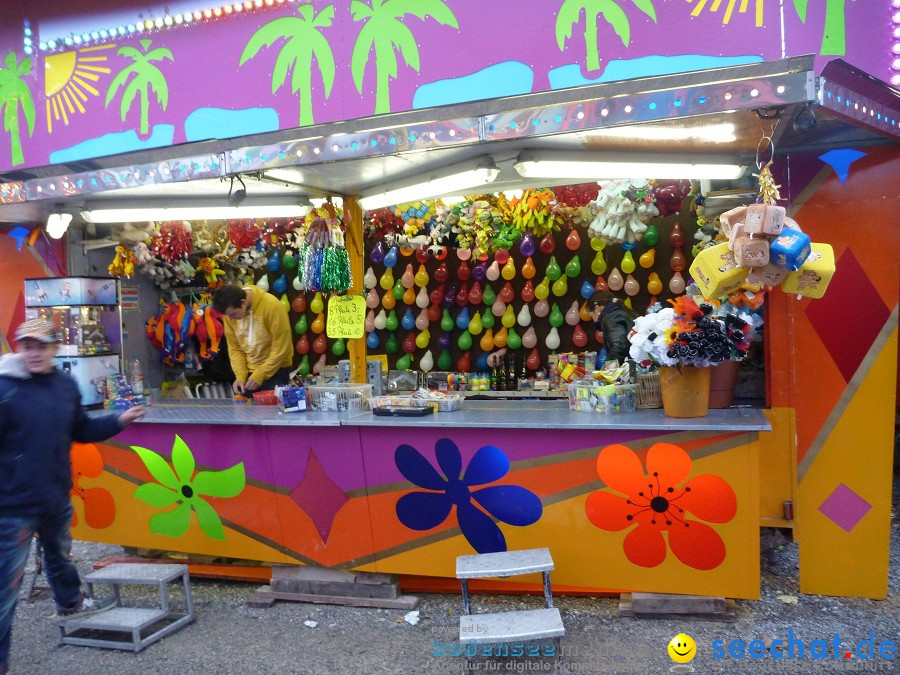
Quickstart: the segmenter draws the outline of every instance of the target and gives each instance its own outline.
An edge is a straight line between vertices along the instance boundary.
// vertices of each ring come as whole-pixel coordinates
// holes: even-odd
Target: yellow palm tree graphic
[[[584,35],[586,51],[586,66],[588,70],[596,70],[600,68],[599,57],[597,24],[600,14],[610,24],[622,41],[623,46],[627,46],[630,40],[630,24],[627,16],[616,0],[565,0],[558,13],[555,28],[557,43],[561,52],[564,48],[565,41],[572,37],[575,25],[579,22],[582,9],[585,14],[585,26]],[[635,6],[646,14],[655,22],[656,16],[652,0],[632,0]]]
[[[284,85],[289,70],[293,69],[291,80],[291,93],[300,92],[299,126],[314,124],[312,108],[312,60],[314,56],[322,78],[326,100],[329,96],[334,82],[335,68],[333,53],[327,40],[319,31],[332,25],[335,13],[333,5],[329,5],[316,14],[312,4],[298,6],[299,17],[282,17],[265,24],[255,32],[246,45],[240,57],[239,66],[254,57],[263,47],[270,47],[280,39],[286,40],[275,63],[272,75],[272,94]]]
[[[418,72],[420,67],[419,50],[411,30],[400,21],[408,13],[423,19],[430,16],[440,24],[458,28],[456,17],[443,0],[371,0],[371,6],[359,0],[352,0],[350,7],[353,20],[365,22],[355,42],[351,60],[351,69],[357,90],[362,93],[363,78],[370,54],[374,47],[376,74],[376,114],[390,112],[390,97],[389,90],[390,78],[398,78],[398,66],[395,49],[399,50],[406,64]]]
[[[20,137],[19,116],[20,107],[25,118],[28,128],[29,138],[34,132],[35,108],[31,92],[23,78],[31,73],[31,59],[25,56],[19,63],[14,52],[10,50],[4,58],[5,68],[0,66],[0,110],[3,110],[3,129],[10,134],[11,162],[13,166],[24,163]]]
[[[112,81],[106,95],[105,106],[108,107],[120,88],[124,87],[120,104],[120,116],[123,123],[136,95],[140,97],[140,135],[145,136],[149,133],[149,96],[151,91],[156,94],[157,100],[162,110],[166,110],[168,101],[168,87],[164,75],[152,62],[167,59],[174,62],[171,50],[160,47],[147,52],[153,40],[144,39],[139,41],[144,52],[128,46],[119,48],[117,54],[132,59],[133,63],[119,72]]]

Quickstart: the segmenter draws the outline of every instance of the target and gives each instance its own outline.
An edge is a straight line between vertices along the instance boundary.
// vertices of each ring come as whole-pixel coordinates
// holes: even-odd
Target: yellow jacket
[[[227,341],[231,366],[238,382],[245,382],[252,372],[252,379],[260,385],[275,374],[281,367],[291,367],[293,355],[292,336],[288,315],[280,301],[255,285],[247,288],[252,289],[252,298],[246,316],[240,320],[233,320],[223,316],[224,333]]]

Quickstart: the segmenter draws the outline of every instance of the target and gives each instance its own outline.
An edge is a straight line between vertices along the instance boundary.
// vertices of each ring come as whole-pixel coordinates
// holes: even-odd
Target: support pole
[[[356,196],[343,196],[343,202],[346,249],[349,257],[352,283],[347,292],[348,295],[359,294],[363,293],[363,272],[364,250],[362,231],[362,211]],[[350,381],[354,383],[366,383],[366,344],[365,337],[348,340],[348,353],[350,364]]]

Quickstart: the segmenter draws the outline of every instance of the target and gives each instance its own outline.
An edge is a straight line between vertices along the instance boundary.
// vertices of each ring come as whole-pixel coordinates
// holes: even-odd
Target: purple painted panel
[[[34,133],[29,136],[23,113],[18,114],[23,158],[16,166],[34,166],[213,137],[239,136],[301,124],[318,123],[369,116],[377,112],[409,110],[422,86],[439,83],[425,99],[432,105],[461,96],[484,98],[496,95],[491,77],[504,78],[503,64],[512,64],[520,74],[531,71],[521,84],[536,92],[601,79],[615,79],[706,67],[722,56],[772,60],[819,50],[826,18],[823,10],[811,6],[805,24],[799,20],[791,2],[784,5],[787,54],[782,54],[780,9],[778,0],[757,0],[740,13],[743,3],[655,2],[655,21],[631,3],[619,2],[627,19],[618,29],[631,35],[626,46],[603,17],[597,23],[596,50],[586,48],[584,13],[579,14],[569,39],[563,38],[569,21],[557,33],[556,20],[563,0],[530,0],[527,11],[515,0],[495,0],[487,19],[482,1],[446,0],[449,11],[441,20],[405,15],[401,22],[414,36],[420,64],[418,72],[406,63],[399,51],[381,53],[379,69],[373,51],[368,55],[358,92],[351,71],[352,53],[364,22],[352,20],[349,0],[317,0],[311,4],[319,14],[333,6],[334,18],[311,29],[326,40],[335,63],[334,84],[328,95],[315,59],[310,69],[286,72],[286,84],[272,93],[272,72],[285,41],[275,40],[239,66],[242,51],[257,29],[279,18],[290,17],[296,26],[302,24],[299,3],[286,3],[185,26],[148,30],[138,36],[116,37],[110,49],[72,48],[66,56],[43,51],[31,64],[31,74],[23,78],[31,90],[36,110]],[[846,31],[847,61],[883,79],[887,78],[890,17],[885,2],[847,3],[840,18],[829,19],[829,35]],[[139,95],[121,118],[122,87],[104,104],[114,76],[133,62],[129,56],[115,53],[123,46],[138,50],[132,57],[164,47],[172,56],[158,51],[150,64],[164,76],[169,93],[166,107],[151,93],[146,116],[141,120]],[[41,16],[53,16],[55,31],[67,14],[85,14],[74,3],[58,1],[37,3],[8,16],[10,27],[0,33],[0,56],[11,50],[22,60],[22,19],[29,18],[40,40],[59,36],[40,33]],[[0,132],[0,171],[13,167],[10,132]],[[391,70],[391,59],[397,58],[397,78],[376,77]],[[465,76],[481,77],[479,87],[470,87],[473,80],[451,81]],[[507,39],[496,40],[498,20]],[[300,100],[312,103],[304,112]]]
[[[366,483],[363,469],[359,435],[356,429],[337,427],[308,427],[304,428],[268,427],[266,433],[271,449],[275,484],[291,488],[295,487],[304,477],[310,450],[314,450],[323,470],[335,484],[345,491],[363,489]]]

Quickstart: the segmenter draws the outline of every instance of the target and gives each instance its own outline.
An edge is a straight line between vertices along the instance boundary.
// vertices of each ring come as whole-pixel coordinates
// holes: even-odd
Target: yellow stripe
[[[701,13],[705,5],[707,0],[700,0],[700,1],[693,11],[692,9],[691,15],[696,17]]]
[[[89,66],[79,66],[80,70],[81,69],[98,72],[106,74],[110,73],[111,69],[107,67]]]
[[[763,0],[756,0],[756,27],[763,27]]]
[[[91,62],[104,62],[108,60],[106,55],[102,56],[90,57],[78,57],[78,63]]]
[[[88,52],[101,50],[114,49],[117,45],[114,43],[110,44],[107,44],[88,47],[85,47],[78,50],[80,52]]]
[[[73,75],[72,79],[87,90],[87,91],[96,96],[99,95],[99,91],[76,75]]]
[[[67,92],[64,89],[61,93],[67,105],[69,113],[75,114],[75,110],[71,100]]]
[[[59,108],[64,124],[67,126],[69,122],[67,114],[64,106],[61,99],[59,101]],[[54,104],[55,106],[57,101],[59,97],[55,95],[54,100]]]
[[[727,8],[725,14],[723,21],[724,24],[728,24],[732,15],[736,0],[730,0]]]
[[[76,67],[73,74],[89,79],[93,81],[99,81],[99,76],[93,73],[87,72],[88,71],[83,71]]]
[[[50,99],[45,99],[46,114],[47,126],[48,134],[52,132],[52,121],[50,111]]]
[[[81,102],[78,100],[79,98],[83,101],[87,102],[87,96],[76,86],[70,81],[65,88],[70,91],[72,95],[72,99],[79,108],[82,113],[84,112],[84,108],[81,106]]]
[[[722,1],[723,0],[713,0],[713,4],[710,8],[710,12],[714,12],[718,11],[720,5]]]
[[[57,105],[57,101],[55,97],[51,99],[52,101],[53,111],[54,115],[54,119],[58,120],[61,118],[60,117]]]

